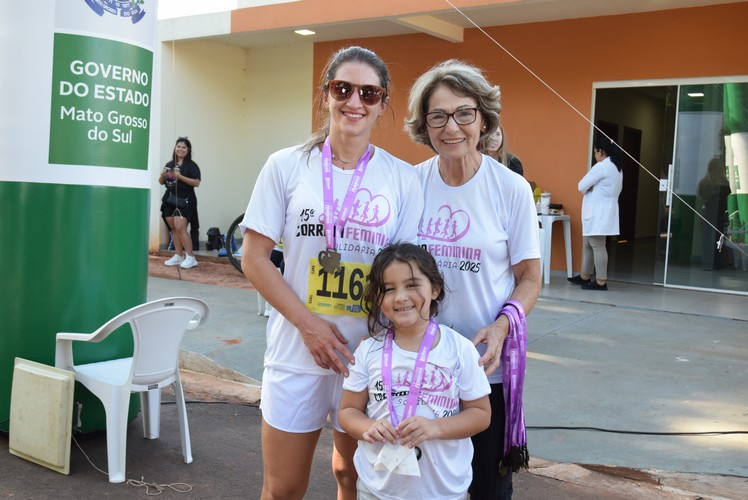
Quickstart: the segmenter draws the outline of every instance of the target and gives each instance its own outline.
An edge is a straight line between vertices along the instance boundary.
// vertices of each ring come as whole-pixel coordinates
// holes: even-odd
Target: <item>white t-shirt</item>
[[[315,147],[308,155],[299,146],[278,151],[269,157],[258,178],[241,226],[243,231],[251,229],[277,242],[282,239],[285,267],[284,278],[300,299],[319,316],[334,323],[349,342],[348,347],[352,352],[362,338],[368,334],[365,316],[360,311],[360,301],[369,267],[377,253],[387,244],[397,241],[416,242],[417,226],[424,205],[415,168],[379,148],[374,148],[349,218],[341,234],[337,235],[336,246],[343,262],[340,272],[328,277],[315,263],[320,252],[326,248],[323,226],[324,207],[320,151]],[[333,371],[318,367],[295,327],[280,314],[273,312],[268,320],[265,366],[295,373],[333,375]],[[333,166],[333,190],[336,216],[347,191],[353,172]]]
[[[419,243],[431,252],[444,276],[448,291],[446,299],[441,305],[438,320],[472,340],[478,330],[493,322],[504,304],[511,297],[515,284],[512,266],[526,259],[540,258],[537,215],[530,186],[527,180],[484,154],[481,166],[473,178],[463,185],[456,187],[447,185],[440,177],[438,157],[434,157],[416,167],[422,182],[425,199],[424,213],[419,228]],[[497,370],[488,378],[491,383],[501,383],[501,370]],[[479,345],[479,353],[485,352],[485,345]]]
[[[607,156],[606,158],[592,166],[586,175],[578,182],[578,190],[583,193],[582,212],[582,236],[619,235],[619,210],[618,199],[622,190],[623,174]]]
[[[423,454],[419,460],[420,478],[374,470],[374,464],[383,444],[360,441],[353,460],[361,482],[380,499],[422,498],[433,499],[464,499],[472,479],[471,463],[473,455],[473,447],[470,438],[450,440],[431,440],[418,445]],[[473,401],[490,393],[490,387],[483,371],[478,365],[478,354],[472,343],[448,327],[440,325],[440,341],[429,353],[416,415],[431,419],[440,418],[460,413],[460,400]],[[350,375],[344,380],[343,389],[354,392],[368,391],[367,415],[373,419],[389,418],[390,413],[382,377],[382,358],[383,340],[377,337],[363,340],[355,353],[356,363],[350,367]],[[400,349],[393,341],[392,370],[392,390],[396,395],[392,402],[398,415],[402,419],[417,353]]]

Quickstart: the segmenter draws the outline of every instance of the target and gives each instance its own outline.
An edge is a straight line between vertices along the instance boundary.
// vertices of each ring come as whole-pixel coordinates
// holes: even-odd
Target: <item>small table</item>
[[[543,282],[547,285],[550,281],[550,268],[552,241],[552,233],[553,223],[559,221],[563,222],[567,276],[572,277],[571,231],[570,224],[570,216],[565,214],[563,215],[552,215],[538,214],[538,218],[545,232],[542,251],[542,268]]]

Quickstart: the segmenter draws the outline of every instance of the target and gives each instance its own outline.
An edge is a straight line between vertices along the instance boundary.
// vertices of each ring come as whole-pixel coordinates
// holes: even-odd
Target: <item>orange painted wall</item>
[[[423,34],[351,40],[315,44],[315,74],[319,76],[331,53],[342,46],[361,45],[373,50],[388,64],[394,85],[391,104],[394,115],[382,119],[374,134],[373,143],[414,164],[431,156],[430,149],[412,143],[403,129],[409,88],[416,78],[435,63],[448,58],[463,58],[483,68],[488,78],[502,87],[503,120],[509,147],[523,162],[526,177],[552,193],[552,201],[563,205],[572,218],[574,269],[580,268],[581,230],[581,195],[576,188],[577,182],[586,172],[590,163],[590,126],[584,117],[590,117],[594,82],[741,75],[748,75],[748,31],[744,27],[748,16],[748,2],[718,6],[488,28],[487,33],[579,111],[575,111],[477,29],[467,30],[464,43],[451,43]],[[562,233],[559,227],[554,236],[551,269],[565,269]]]

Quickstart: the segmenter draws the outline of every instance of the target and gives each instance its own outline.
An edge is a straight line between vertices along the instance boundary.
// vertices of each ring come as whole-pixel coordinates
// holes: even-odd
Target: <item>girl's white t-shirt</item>
[[[473,447],[470,438],[451,440],[430,440],[419,445],[422,454],[419,460],[420,477],[408,476],[374,470],[374,464],[383,444],[359,441],[354,461],[359,477],[365,487],[383,499],[423,498],[434,499],[464,499],[472,479],[471,463],[473,455]],[[482,368],[478,366],[478,354],[472,343],[450,328],[440,324],[440,338],[429,354],[416,414],[430,419],[441,418],[457,414],[460,410],[460,400],[473,401],[490,393],[490,387]],[[368,391],[367,415],[373,419],[389,418],[390,414],[382,377],[382,358],[383,342],[381,334],[378,338],[368,338],[361,343],[355,353],[356,363],[349,367],[350,375],[344,380],[343,389],[354,392]],[[392,378],[393,403],[398,416],[402,417],[417,353],[400,349],[393,341]]]

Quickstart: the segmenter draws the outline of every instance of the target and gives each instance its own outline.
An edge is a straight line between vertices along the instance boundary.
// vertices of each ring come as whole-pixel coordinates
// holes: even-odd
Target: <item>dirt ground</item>
[[[226,258],[197,256],[199,266],[189,269],[182,269],[178,266],[170,267],[164,265],[164,261],[169,258],[171,254],[149,254],[148,276],[169,279],[178,279],[205,284],[241,289],[254,290],[252,284],[238,271],[231,264]]]

